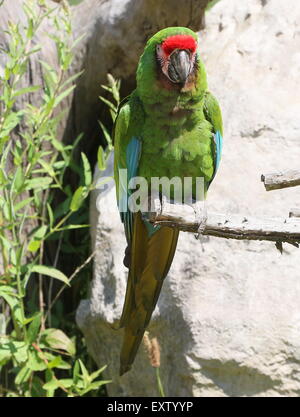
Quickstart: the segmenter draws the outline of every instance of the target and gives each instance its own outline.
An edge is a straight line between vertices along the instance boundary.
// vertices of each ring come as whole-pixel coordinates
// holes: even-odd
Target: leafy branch
[[[74,148],[79,144],[82,134],[70,145],[65,145],[58,140],[58,127],[63,115],[62,107],[65,99],[71,95],[75,87],[75,82],[81,73],[67,77],[73,58],[73,49],[80,39],[73,40],[70,11],[66,2],[54,6],[43,0],[23,0],[22,5],[26,18],[25,26],[19,22],[9,22],[6,32],[8,46],[0,51],[5,57],[5,66],[0,78],[0,151],[0,269],[0,363],[1,381],[9,381],[11,373],[15,376],[13,384],[7,383],[0,384],[0,395],[15,396],[53,396],[58,388],[67,396],[81,396],[100,387],[108,381],[97,380],[104,368],[90,374],[81,360],[75,360],[76,351],[75,344],[62,330],[46,327],[46,318],[51,315],[51,308],[61,292],[60,290],[52,301],[49,290],[47,314],[45,310],[44,283],[50,278],[50,287],[53,279],[69,286],[76,273],[69,278],[59,269],[51,264],[45,255],[45,243],[51,240],[62,242],[64,232],[89,226],[75,220],[75,215],[81,208],[93,187],[91,168],[87,156],[82,152],[80,170],[72,161]],[[41,46],[35,43],[37,31],[42,29],[45,22],[53,29],[45,35],[57,48],[57,65],[51,65],[48,61],[39,59],[43,72],[44,86],[32,85],[24,87],[30,59],[40,57]],[[65,179],[66,170],[73,170],[80,175],[80,182],[75,193]],[[29,304],[31,284],[38,277],[38,307],[34,293]],[[60,206],[55,204],[58,191],[62,200]],[[34,95],[39,95],[38,105],[32,104]],[[57,376],[67,372],[69,379]],[[67,355],[68,361],[62,358]]]

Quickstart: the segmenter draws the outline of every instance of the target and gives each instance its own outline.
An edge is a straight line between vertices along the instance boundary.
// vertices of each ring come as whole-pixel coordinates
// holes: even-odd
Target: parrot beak
[[[191,59],[189,51],[183,49],[183,50],[176,49],[170,56],[170,61],[168,69],[168,75],[171,81],[175,83],[185,83],[190,73],[191,69]]]

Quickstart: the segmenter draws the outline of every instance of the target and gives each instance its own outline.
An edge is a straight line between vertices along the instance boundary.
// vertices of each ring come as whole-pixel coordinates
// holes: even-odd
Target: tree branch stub
[[[268,191],[285,188],[291,187],[298,186],[300,185],[300,171],[298,170],[289,170],[287,171],[278,172],[267,174],[265,174],[261,175],[261,180],[264,184],[266,191]]]
[[[202,234],[208,236],[220,237],[228,239],[285,242],[297,247],[300,242],[300,223],[299,219],[291,218],[282,219],[280,218],[256,217],[228,214],[208,213],[206,224]],[[174,204],[164,199],[162,203],[156,198],[149,219],[152,224],[177,228],[182,231],[194,233],[197,233],[199,226],[195,219],[195,213],[193,207],[185,204]]]

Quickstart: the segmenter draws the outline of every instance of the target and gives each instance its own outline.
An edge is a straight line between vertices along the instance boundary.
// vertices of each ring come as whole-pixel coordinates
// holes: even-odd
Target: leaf
[[[87,390],[83,391],[82,395],[92,390],[93,390],[97,389],[103,385],[105,385],[112,382],[112,380],[103,380],[99,381],[96,381],[92,383],[88,386]]]
[[[92,176],[90,164],[85,154],[82,151],[81,156],[83,162],[84,172],[85,186],[88,188],[92,181]]]
[[[27,366],[33,371],[42,371],[47,369],[48,368],[47,364],[43,359],[41,356],[41,354],[35,350],[31,350],[33,351],[29,351],[29,357],[27,362]]]
[[[13,247],[13,242],[12,242],[7,239],[2,235],[0,235],[0,238],[2,242],[4,248],[8,251]],[[1,292],[1,288],[0,290]]]
[[[69,378],[67,379],[60,379],[59,381],[60,385],[61,385],[66,388],[70,388],[73,384],[73,380]]]
[[[59,356],[55,357],[52,361],[48,363],[48,369],[56,368],[60,363],[61,359],[61,358],[62,357]]]
[[[98,121],[100,126],[102,130],[107,143],[107,145],[112,146],[112,140],[111,136],[108,131],[104,124],[100,121]]]
[[[5,335],[6,333],[6,319],[4,314],[2,313],[0,313],[0,338],[1,336],[1,335]]]
[[[45,225],[43,225],[37,229],[34,233],[33,237],[36,239],[42,239],[45,235],[47,231],[47,228],[49,228]]]
[[[63,169],[66,165],[66,161],[62,160],[54,162],[52,166],[53,166],[53,168],[59,171]]]
[[[117,111],[118,110],[115,111],[110,109],[109,111],[110,111],[111,118],[114,122],[116,117]]]
[[[39,332],[40,327],[41,323],[41,319],[42,315],[40,311],[39,313],[37,313],[31,322],[28,328],[27,335],[27,339],[30,344],[35,341]]]
[[[77,383],[80,379],[80,366],[78,361],[77,359],[73,368],[73,376],[74,384],[77,385]]]
[[[56,230],[58,231],[71,230],[75,229],[84,228],[90,227],[90,224],[81,224],[81,225],[79,224],[75,225],[77,224],[72,224],[70,225],[64,226],[57,229]]]
[[[20,304],[18,298],[14,295],[6,293],[2,291],[0,293],[1,297],[2,296],[9,306],[11,310],[12,316],[13,314],[14,319],[16,319],[19,324],[22,324],[24,320],[24,318]]]
[[[83,74],[84,71],[83,70],[79,72],[70,77],[63,83],[61,88],[63,88],[68,84],[72,83],[74,81]]]
[[[57,279],[63,282],[67,285],[70,286],[69,279],[66,277],[67,276],[57,269],[56,268],[43,265],[34,265],[31,270],[31,272],[35,272],[44,275],[49,276],[53,278]]]
[[[104,365],[103,367],[98,370],[94,372],[90,375],[90,380],[92,381],[98,377],[107,367],[107,365]]]
[[[82,374],[83,381],[84,385],[84,388],[87,388],[88,384],[91,382],[89,374],[85,366],[81,360],[79,359],[78,359],[80,366]]]
[[[120,85],[118,81],[114,79],[114,77],[110,74],[108,72],[107,76],[109,84],[110,85],[112,90],[112,94],[116,102],[119,103],[120,99],[119,91],[120,87]]]
[[[58,382],[54,377],[53,379],[52,379],[43,385],[43,389],[48,391],[49,390],[55,390],[59,387]]]
[[[64,148],[61,142],[59,142],[56,138],[52,137],[51,140],[52,145],[53,145],[56,150],[62,153],[64,152]]]
[[[51,230],[52,229],[54,222],[54,216],[53,211],[49,203],[47,203],[47,208],[49,220],[49,225]]]
[[[54,68],[51,67],[47,62],[40,60],[39,61],[43,68],[43,72],[44,78],[46,85],[46,94],[49,95],[54,91],[55,87],[58,82],[57,74]]]
[[[50,347],[54,349],[63,350],[67,352],[72,356],[76,353],[75,345],[71,339],[63,332],[59,329],[49,328],[44,331],[41,336],[44,343]]]
[[[30,252],[35,252],[39,250],[41,243],[42,242],[37,240],[35,241],[31,241],[28,245],[28,247],[27,247]]]
[[[61,356],[57,356],[48,363],[48,369],[56,368],[61,369],[70,369],[71,367],[71,365],[65,361],[63,360]]]
[[[55,177],[55,173],[52,167],[48,162],[41,158],[40,158],[38,162],[39,162],[39,163],[50,176],[50,177],[54,178]]]
[[[8,344],[2,344],[1,342],[0,349],[0,366],[6,362],[7,361],[11,359],[12,355],[11,349],[9,348]]]
[[[26,181],[25,189],[27,190],[36,189],[40,189],[40,190],[48,188],[49,186],[53,181],[54,180],[50,177],[44,176],[46,177],[35,177],[31,179]]]
[[[99,96],[100,100],[103,102],[115,113],[117,112],[117,109],[115,105],[107,99],[102,96]]]
[[[47,369],[45,373],[46,375],[46,384],[43,385],[43,390],[44,388],[47,392],[47,397],[53,397],[55,391],[57,387],[58,386],[53,386],[52,381],[55,381],[54,374],[53,370]]]
[[[101,88],[102,88],[112,94],[112,88],[108,86],[101,84]]]
[[[19,165],[15,173],[13,182],[15,190],[18,192],[20,191],[24,183],[24,179],[22,169]]]
[[[20,210],[25,206],[29,206],[29,205],[33,199],[33,197],[31,197],[21,201],[15,205],[15,212],[19,211]]]
[[[23,112],[21,111],[17,112],[13,112],[11,111],[7,118],[4,121],[3,127],[2,128],[0,132],[0,138],[4,138],[5,137],[18,125],[22,118],[23,114]]]
[[[36,314],[31,317],[25,319],[22,324],[25,325],[26,325],[32,322],[35,318],[38,313],[34,313]]]
[[[29,50],[25,54],[26,57],[35,53],[41,50],[42,49],[40,45],[39,44]]]
[[[55,107],[66,97],[73,91],[76,86],[74,85],[72,85],[72,86],[63,91],[57,98],[56,96],[54,103],[54,107]]]
[[[81,3],[83,0],[69,0],[70,5],[75,6]]]
[[[100,145],[98,149],[97,156],[97,162],[99,170],[101,171],[105,170],[105,166],[104,151],[102,146]]]
[[[0,357],[6,353],[8,355],[12,357],[16,360],[18,364],[21,364],[28,360],[28,344],[23,341],[14,341],[10,340],[6,342],[1,342],[0,353]]]
[[[30,368],[26,365],[22,367],[16,376],[14,381],[16,385],[20,385],[27,381],[29,379],[32,372]]]
[[[29,251],[34,252],[38,250],[40,246],[41,242],[47,231],[47,228],[49,228],[45,225],[43,225],[36,230],[30,242],[29,241],[28,249]]]
[[[33,35],[33,19],[28,17],[28,26],[26,34],[26,38],[29,39],[31,39]]]
[[[73,196],[71,202],[70,206],[70,210],[74,212],[78,210],[83,202],[86,196],[86,191],[85,187],[81,186],[79,187],[78,187]]]
[[[17,293],[16,293],[14,288],[8,285],[1,285],[0,288],[0,296],[2,296],[6,294],[13,296],[18,298],[18,297]]]
[[[13,97],[15,97],[19,96],[23,94],[31,93],[37,91],[42,87],[40,86],[28,86],[30,87],[26,87],[21,89],[14,92]]]
[[[67,388],[71,387],[73,384],[73,383],[72,379],[62,379],[58,380],[55,378],[54,378],[42,386],[44,390],[55,390],[62,387]]]

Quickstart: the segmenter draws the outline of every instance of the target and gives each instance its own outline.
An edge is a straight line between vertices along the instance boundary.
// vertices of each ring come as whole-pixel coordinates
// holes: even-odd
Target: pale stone
[[[272,243],[231,241],[211,237],[199,243],[192,234],[181,233],[174,261],[165,283],[149,328],[150,335],[157,336],[161,346],[161,378],[167,396],[300,396],[300,283],[299,250],[285,244],[282,256]],[[220,168],[208,196],[208,207],[215,211],[276,216],[287,216],[290,208],[296,206],[300,199],[300,187],[268,192],[260,181],[260,174],[278,170],[299,168],[300,146],[300,98],[299,94],[300,60],[299,54],[300,34],[298,23],[300,19],[300,3],[296,0],[285,2],[281,0],[258,1],[222,0],[207,15],[205,32],[200,33],[200,46],[206,65],[210,89],[219,100],[223,111],[225,133],[223,157]],[[123,331],[112,330],[109,326],[117,322],[122,310],[127,274],[122,262],[125,245],[125,238],[117,209],[114,189],[110,188],[101,197],[102,212],[98,212],[96,202],[99,191],[94,192],[91,202],[92,235],[97,251],[90,299],[81,301],[77,315],[77,321],[85,336],[89,350],[99,365],[109,364],[105,375],[114,381],[107,387],[109,395],[144,396],[158,396],[155,374],[142,347],[130,372],[121,378],[118,377],[120,344]]]

